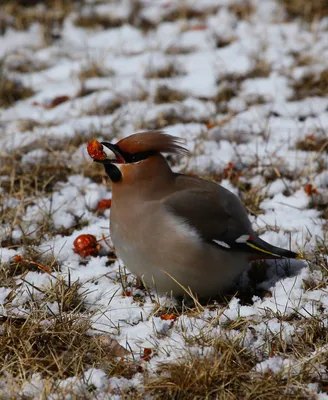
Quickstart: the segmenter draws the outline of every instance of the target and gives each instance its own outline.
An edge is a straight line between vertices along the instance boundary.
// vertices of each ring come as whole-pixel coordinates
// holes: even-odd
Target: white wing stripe
[[[250,236],[251,235],[243,235],[241,236],[234,241],[237,243],[245,243],[249,240]]]
[[[231,247],[226,243],[222,241],[212,239],[214,240],[212,241],[219,245],[223,247],[228,248],[230,249]]]

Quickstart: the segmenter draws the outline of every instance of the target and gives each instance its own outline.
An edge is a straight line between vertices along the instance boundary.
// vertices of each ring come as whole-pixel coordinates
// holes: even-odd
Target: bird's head
[[[160,153],[169,153],[188,154],[188,150],[181,146],[182,142],[180,138],[163,133],[159,131],[146,131],[131,135],[114,144],[107,142],[100,143],[112,152],[112,158],[107,158],[103,160],[93,160],[104,165],[107,174],[114,183],[123,182],[129,180],[135,181],[149,177],[150,174],[155,173],[160,165],[167,165],[166,161]]]

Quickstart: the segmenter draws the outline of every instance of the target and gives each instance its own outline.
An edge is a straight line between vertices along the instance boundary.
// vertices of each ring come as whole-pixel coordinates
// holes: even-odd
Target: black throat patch
[[[117,168],[114,164],[108,163],[109,164],[104,164],[105,170],[111,181],[115,183],[120,181],[122,178],[122,174],[118,167]]]

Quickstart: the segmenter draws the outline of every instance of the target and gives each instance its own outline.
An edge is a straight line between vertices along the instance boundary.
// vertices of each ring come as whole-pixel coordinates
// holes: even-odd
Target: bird
[[[209,298],[223,294],[231,288],[240,274],[247,269],[250,261],[258,259],[303,259],[301,254],[274,246],[261,239],[252,228],[246,209],[242,202],[236,195],[217,183],[194,176],[173,172],[164,154],[173,154],[188,155],[188,151],[183,145],[183,140],[162,131],[144,131],[135,133],[115,143],[101,142],[101,145],[110,150],[112,158],[102,157],[93,161],[103,164],[106,172],[112,183],[112,202],[110,214],[110,232],[112,241],[118,255],[128,269],[148,286],[153,287],[161,294],[169,294],[176,297],[183,296],[187,293],[193,293],[200,298]]]

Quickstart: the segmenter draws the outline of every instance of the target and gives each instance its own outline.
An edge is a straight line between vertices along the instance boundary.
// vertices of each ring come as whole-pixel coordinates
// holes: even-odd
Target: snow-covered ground
[[[16,81],[33,92],[31,96],[15,101],[0,101],[0,211],[2,215],[0,230],[0,322],[0,338],[7,334],[5,323],[14,318],[26,318],[38,308],[44,310],[44,325],[61,313],[91,319],[89,335],[106,335],[129,351],[126,356],[139,366],[127,377],[119,372],[109,373],[105,367],[91,365],[81,375],[55,380],[49,390],[49,375],[39,370],[20,377],[9,365],[0,370],[0,396],[35,398],[66,388],[68,393],[100,399],[121,397],[125,393],[148,397],[145,384],[159,375],[162,364],[179,362],[191,354],[195,357],[212,357],[218,336],[228,341],[238,340],[255,357],[254,374],[280,374],[281,380],[299,373],[315,358],[315,366],[299,384],[298,390],[309,398],[326,399],[328,373],[326,359],[328,349],[323,336],[314,338],[303,351],[296,351],[292,344],[307,333],[307,324],[319,320],[324,331],[328,324],[327,270],[328,136],[328,92],[324,82],[328,85],[328,18],[318,19],[308,25],[301,19],[289,19],[281,3],[273,0],[184,0],[140,0],[118,1],[89,1],[72,7],[61,21],[51,27],[33,20],[24,31],[15,29],[15,18],[4,5],[0,15],[4,27],[0,40],[0,97],[4,95],[4,80]],[[229,300],[181,311],[170,299],[142,291],[110,250],[109,210],[97,211],[98,201],[111,198],[110,184],[100,167],[93,164],[85,151],[89,139],[115,141],[138,130],[159,128],[185,139],[192,156],[172,160],[175,170],[215,179],[244,200],[250,212],[253,225],[263,238],[274,245],[308,253],[311,262],[272,263],[245,271],[237,288],[239,292]],[[47,295],[61,277],[69,286],[78,281],[77,293],[83,300],[83,311],[63,310],[56,299]],[[99,255],[84,259],[73,251],[73,242],[81,234],[93,234],[102,246]],[[32,261],[50,267],[52,274],[43,273]],[[46,17],[48,11],[39,4],[35,9]],[[286,348],[273,349],[275,341],[286,344]],[[22,256],[25,261],[17,261],[14,256]]]

